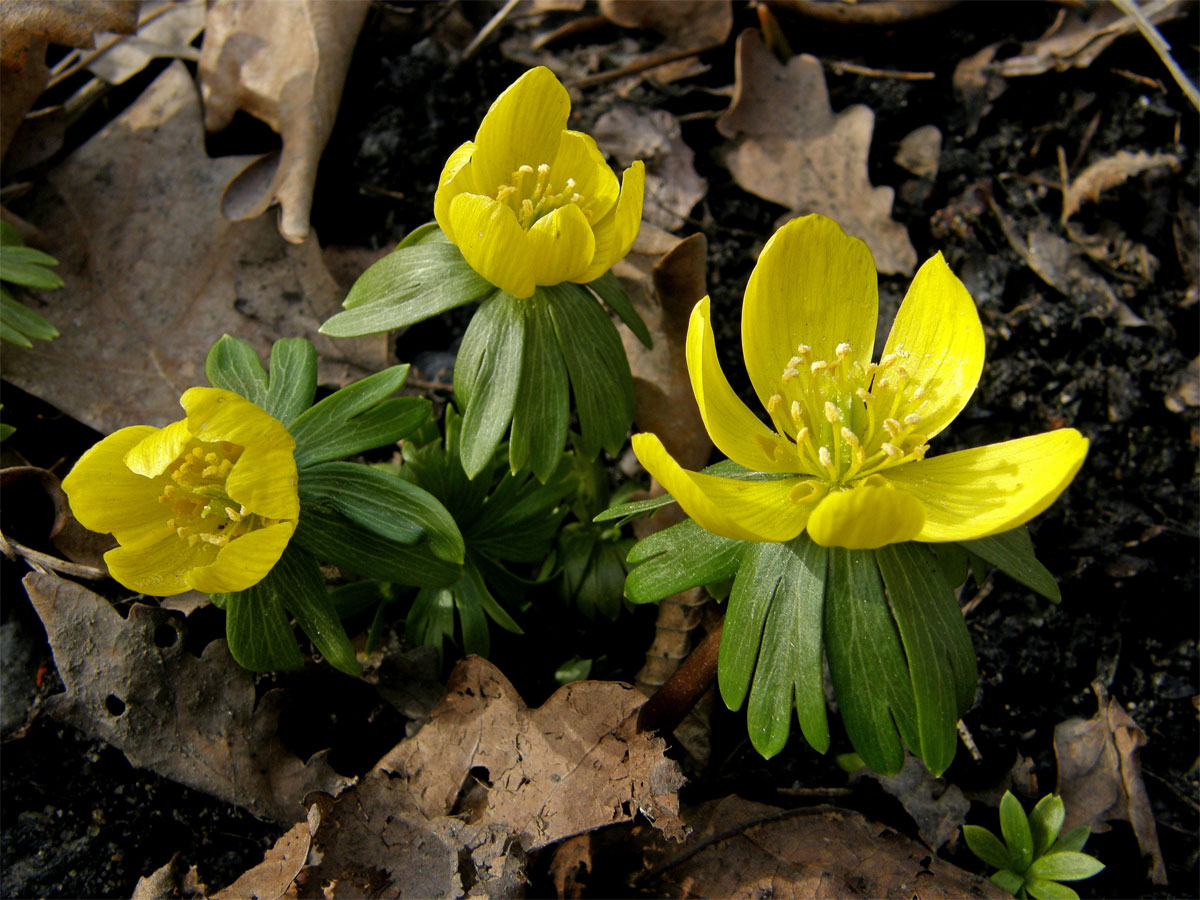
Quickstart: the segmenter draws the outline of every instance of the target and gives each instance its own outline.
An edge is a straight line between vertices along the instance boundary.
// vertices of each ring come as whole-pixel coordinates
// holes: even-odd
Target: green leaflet
[[[341,514],[316,507],[307,507],[300,519],[293,540],[318,558],[365,577],[420,587],[446,586],[458,580],[462,566],[436,558],[424,545],[408,546],[384,539],[357,525]]]
[[[320,333],[335,337],[356,337],[405,327],[481,298],[496,289],[471,268],[455,245],[431,238],[431,233],[418,229],[392,253],[370,266],[353,285],[343,303],[344,311],[332,317],[321,326]]]
[[[339,513],[379,537],[402,544],[413,544],[425,536],[430,551],[441,559],[462,564],[465,551],[463,539],[454,520],[439,501],[419,487],[379,469],[349,462],[329,462],[306,467],[299,472],[299,492],[302,503],[316,505]]]
[[[297,444],[295,458],[298,467],[334,460],[397,441],[415,429],[428,417],[432,405],[425,398],[406,397],[386,399],[405,382],[409,369],[409,365],[397,365],[362,379],[321,400],[295,418],[289,428]]]
[[[634,604],[650,603],[698,585],[718,582],[733,576],[738,569],[745,543],[711,535],[689,519],[650,535],[637,543],[629,553],[628,562],[633,568],[626,580],[625,594]]]
[[[646,324],[636,311],[615,275],[611,270],[598,279],[587,284],[587,287],[601,299],[635,335],[646,348],[654,346]]]
[[[829,582],[826,593],[824,617],[825,646],[833,684],[845,727],[857,753],[870,768],[884,775],[900,771],[905,757],[900,737],[911,747],[919,747],[915,704],[903,648],[883,592],[883,585],[873,552],[830,548]]]
[[[32,347],[32,340],[50,340],[60,335],[52,323],[40,314],[14,298],[5,288],[0,287],[0,323],[3,327],[3,338],[9,342],[28,348]]]
[[[505,292],[498,292],[479,306],[463,337],[454,371],[454,393],[464,412],[459,439],[462,466],[468,477],[475,478],[491,461],[497,447],[509,428],[520,382],[527,321],[518,300]]]
[[[512,430],[509,449],[509,463],[512,472],[517,473],[528,463],[537,478],[544,483],[553,473],[566,443],[570,415],[567,372],[550,317],[547,296],[537,290],[532,297],[522,303],[522,311],[525,317],[524,343],[518,389],[513,409]]]
[[[1053,576],[1036,558],[1027,526],[1021,526],[1006,532],[973,541],[958,542],[961,547],[982,558],[1020,583],[1055,603],[1061,602],[1061,593]]]
[[[301,338],[285,338],[275,342],[270,353],[268,387],[264,409],[286,426],[303,412],[312,406],[317,386],[317,357],[315,349],[308,340]]]
[[[594,459],[602,448],[615,456],[624,442],[633,419],[634,403],[632,376],[622,343],[613,323],[587,291],[577,285],[566,283],[543,289],[548,298],[550,315],[566,362],[579,419],[581,436],[580,447],[586,457]]]
[[[225,334],[211,348],[205,361],[205,374],[212,386],[236,393],[253,403],[265,409],[268,387],[268,376],[256,351],[246,342]]]

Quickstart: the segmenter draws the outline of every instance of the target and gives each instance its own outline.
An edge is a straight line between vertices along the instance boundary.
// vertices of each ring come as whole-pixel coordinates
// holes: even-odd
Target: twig
[[[1110,0],[1114,5],[1133,21],[1143,36],[1155,51],[1174,79],[1194,107],[1200,110],[1200,92],[1178,65],[1170,53],[1170,46],[1158,30],[1133,0]]]
[[[1156,90],[1161,93],[1166,93],[1165,85],[1159,80],[1147,76],[1141,75],[1125,69],[1113,68],[1109,70],[1115,74],[1142,85]]]
[[[468,59],[477,51],[480,46],[505,19],[516,6],[519,0],[507,0],[503,7],[491,18],[470,43],[464,51],[461,58],[464,61]]]
[[[974,741],[970,731],[961,719],[956,724],[957,731],[960,739],[970,754],[973,760],[978,763],[983,761],[983,757]]]
[[[962,607],[962,613],[964,618],[970,615],[978,606],[991,592],[993,588],[993,582],[990,574],[985,579],[975,596]]]
[[[718,626],[708,633],[671,676],[641,708],[637,722],[638,732],[653,731],[668,733],[675,729],[695,704],[716,681],[718,653],[723,624]]]
[[[23,558],[32,568],[45,574],[48,569],[79,577],[95,580],[107,578],[108,573],[97,568],[66,561],[32,549],[0,533],[0,552],[11,559]]]
[[[668,63],[698,55],[700,51],[693,49],[684,49],[656,56],[646,57],[616,69],[587,76],[568,83],[568,87],[582,88],[605,83],[655,68]]]
[[[132,35],[116,35],[94,50],[82,56],[72,65],[50,79],[46,86],[45,90],[49,90],[86,67],[109,51],[119,43],[129,37],[133,36],[144,27],[153,21],[176,8],[174,4],[167,3],[147,15],[137,23],[137,31]]]
[[[1075,172],[1082,161],[1086,151],[1101,121],[1101,113],[1097,112],[1091,120],[1081,140],[1079,148],[1069,167],[1068,172]]]
[[[887,70],[877,69],[845,61],[823,61],[835,73],[840,75],[848,73],[878,77],[914,81],[934,80],[936,73],[923,71],[916,72],[897,70]]]

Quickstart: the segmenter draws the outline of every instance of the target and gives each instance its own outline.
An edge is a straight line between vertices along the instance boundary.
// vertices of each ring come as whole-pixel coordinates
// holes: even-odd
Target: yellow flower
[[[787,223],[768,241],[749,280],[742,311],[743,352],[751,382],[775,427],[769,429],[736,397],[718,364],[706,296],[693,309],[686,344],[691,383],[713,444],[735,462],[762,475],[740,480],[682,470],[654,434],[636,434],[632,444],[642,464],[704,529],[727,538],[756,541],[788,542],[806,529],[817,544],[865,550],[908,540],[935,542],[973,540],[1016,528],[1044,510],[1057,498],[1081,467],[1089,442],[1069,428],[925,459],[929,441],[958,415],[974,391],[982,370],[985,338],[972,298],[938,253],[920,268],[897,315],[880,361],[871,363],[877,316],[877,275],[869,249],[829,219],[813,214]]]
[[[640,160],[624,171],[621,187],[592,137],[566,128],[570,107],[569,94],[549,69],[540,66],[525,73],[495,100],[479,127],[474,142],[466,142],[452,153],[442,172],[435,198],[435,219],[474,270],[497,287],[520,299],[531,296],[537,286],[568,282],[587,283],[600,277],[629,252],[640,224],[644,187],[644,166]]]
[[[241,591],[260,581],[279,560],[297,524],[299,513],[294,441],[283,424],[246,399],[226,390],[198,387],[187,390],[179,400],[188,417],[163,428],[133,426],[116,431],[86,452],[63,482],[74,515],[89,530],[113,533],[120,546],[104,554],[111,576],[130,589],[149,595],[169,596],[193,589],[208,593]]]

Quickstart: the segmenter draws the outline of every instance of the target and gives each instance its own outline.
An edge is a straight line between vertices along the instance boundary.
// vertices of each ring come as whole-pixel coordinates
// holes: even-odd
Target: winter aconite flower
[[[537,286],[550,286],[565,282],[588,283],[600,277],[629,252],[640,224],[644,186],[644,166],[640,160],[625,170],[621,186],[591,136],[566,128],[570,109],[569,94],[549,69],[541,67],[528,71],[497,98],[482,121],[473,142],[466,142],[453,152],[444,167],[435,196],[435,217],[442,230],[459,249],[472,268],[492,284],[520,299],[531,296]]]
[[[930,441],[956,417],[973,393],[982,371],[985,338],[972,298],[938,253],[920,268],[897,315],[880,361],[871,362],[877,318],[877,276],[869,249],[829,219],[814,215],[790,221],[768,241],[749,280],[742,312],[743,351],[750,380],[775,429],[768,428],[735,396],[718,363],[706,297],[692,310],[686,355],[693,389],[709,435],[723,454],[756,474],[738,480],[682,470],[653,433],[634,436],[634,448],[640,460],[700,526],[717,535],[738,540],[787,542],[806,530],[817,544],[863,550],[906,541],[941,542],[975,540],[1015,528],[1043,511],[1059,496],[1081,466],[1089,444],[1078,431],[1068,428],[926,459]]]
[[[112,533],[120,545],[104,555],[112,577],[133,591],[165,597],[193,589],[208,593],[242,591],[263,579],[281,557],[297,525],[299,510],[295,442],[282,423],[245,398],[224,389],[197,387],[185,391],[180,401],[188,417],[165,427],[131,426],[111,434],[86,452],[63,482],[74,515],[89,530]]]

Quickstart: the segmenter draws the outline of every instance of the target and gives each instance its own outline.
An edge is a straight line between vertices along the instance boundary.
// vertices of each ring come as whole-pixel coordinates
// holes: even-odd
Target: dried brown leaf
[[[783,66],[763,43],[757,30],[747,29],[738,38],[734,102],[716,124],[721,133],[733,141],[724,159],[736,182],[746,191],[789,208],[787,218],[808,213],[821,213],[835,219],[850,234],[869,244],[879,272],[911,274],[916,264],[916,253],[904,227],[890,218],[894,192],[892,188],[871,186],[867,166],[875,113],[859,104],[834,115],[820,61],[809,55],[796,56]]]
[[[1177,375],[1171,390],[1165,398],[1165,405],[1172,411],[1178,413],[1184,412],[1188,407],[1200,406],[1200,356],[1190,361],[1184,369]]]
[[[707,803],[686,815],[694,833],[682,847],[661,852],[664,859],[645,879],[659,896],[676,898],[745,897],[841,898],[850,896],[920,900],[967,897],[1006,898],[1010,896],[981,878],[932,856],[924,846],[852,811],[818,807],[786,810],[732,796]]]
[[[0,65],[6,72],[19,70],[25,66],[28,54],[40,43],[43,50],[46,42],[72,47],[87,48],[94,46],[94,33],[98,30],[130,35],[136,31],[141,0],[110,0],[101,4],[90,0],[22,0],[0,4],[0,32],[4,33],[0,46]]]
[[[900,142],[894,161],[899,165],[915,175],[932,181],[936,178],[943,139],[940,129],[933,125],[926,125],[918,128],[906,135]]]
[[[221,205],[232,219],[255,218],[276,202],[280,205],[279,230],[287,241],[304,242],[310,233],[309,215],[319,159],[333,127],[351,55],[368,8],[367,0],[297,0],[287,3],[264,3],[253,0],[218,0],[209,6],[199,67],[206,128],[217,131],[229,124],[240,109],[269,124],[283,139],[282,151],[263,158],[230,181]]]
[[[51,575],[29,573],[23,583],[44,626],[65,691],[46,700],[45,708],[55,717],[122,750],[131,763],[250,810],[256,815],[291,824],[302,817],[301,798],[313,790],[337,791],[348,782],[330,768],[322,751],[305,763],[286,749],[276,733],[283,702],[281,691],[270,691],[256,703],[254,674],[234,663],[223,640],[210,643],[198,659],[186,647],[186,621],[156,608],[134,603],[125,619],[105,599],[75,583]]]
[[[878,782],[886,792],[898,799],[917,825],[922,840],[936,851],[956,837],[965,820],[970,804],[959,787],[932,775],[918,757],[909,755],[902,770],[894,776],[882,776],[864,768],[862,775]]]
[[[599,0],[600,13],[610,21],[627,28],[652,30],[663,36],[663,43],[656,49],[632,61],[629,68],[661,59],[674,61],[646,70],[646,74],[663,83],[697,74],[693,61],[677,59],[680,55],[697,53],[721,45],[727,40],[733,25],[732,4],[727,0]]]
[[[50,174],[47,185],[33,198],[31,220],[54,240],[46,249],[61,261],[59,271],[69,287],[55,294],[50,312],[63,336],[32,351],[7,348],[0,362],[5,378],[92,427],[104,432],[135,423],[162,425],[181,417],[178,399],[184,389],[204,382],[204,358],[208,347],[225,333],[248,340],[264,357],[274,339],[306,335],[318,349],[321,382],[341,385],[387,364],[386,341],[381,337],[336,342],[315,333],[321,322],[338,310],[344,293],[330,277],[315,238],[298,247],[282,242],[268,218],[231,225],[217,211],[212,199],[244,159],[209,160],[204,150],[200,110],[194,84],[181,63],[172,63],[132,105]]]
[[[644,220],[669,231],[681,228],[695,205],[707,194],[707,182],[697,174],[694,165],[694,153],[683,140],[679,120],[668,111],[644,109],[624,103],[602,115],[591,132],[602,149],[616,157],[621,166],[627,167],[640,158],[646,165]]]
[[[134,889],[131,900],[187,900],[207,898],[207,888],[199,879],[197,869],[194,865],[185,870],[177,852],[169,861],[149,875],[140,877]]]
[[[1058,765],[1058,792],[1067,808],[1063,831],[1086,824],[1095,832],[1108,831],[1108,820],[1121,819],[1131,823],[1143,855],[1150,857],[1150,879],[1156,885],[1166,884],[1166,869],[1158,841],[1156,825],[1140,770],[1139,750],[1147,742],[1146,734],[1128,714],[1117,700],[1108,696],[1102,682],[1094,682],[1092,686],[1097,696],[1099,710],[1091,720],[1071,718],[1055,726],[1053,742]]]
[[[200,52],[191,44],[204,28],[205,12],[203,0],[153,0],[142,5],[142,20],[153,18],[137,29],[136,35],[122,39],[87,65],[88,70],[108,84],[119,85],[143,70],[152,60],[160,58],[175,58],[198,61]],[[114,35],[99,32],[96,36],[97,45],[102,45]]]
[[[577,682],[559,689],[540,707],[529,710],[501,672],[482,658],[470,657],[457,665],[447,686],[447,694],[428,723],[416,736],[399,744],[376,765],[375,774],[390,776],[389,785],[402,787],[425,817],[446,816],[456,809],[465,786],[473,785],[472,772],[484,789],[476,813],[467,817],[473,826],[500,828],[518,839],[526,852],[607,825],[632,819],[639,811],[667,834],[681,834],[676,792],[683,781],[677,765],[663,756],[664,741],[635,731],[633,714],[644,699],[628,685],[610,682]]]
[[[1181,162],[1174,154],[1150,154],[1140,150],[1136,153],[1120,151],[1114,155],[1091,164],[1071,183],[1064,197],[1061,219],[1064,223],[1086,203],[1096,202],[1103,191],[1124,183],[1127,179],[1155,169],[1166,168],[1177,171]]]
[[[957,4],[957,0],[860,0],[848,3],[843,0],[769,0],[769,5],[772,9],[793,13],[821,21],[841,24],[860,25],[891,25],[923,18],[946,10]]]
[[[0,470],[0,485],[5,501],[3,508],[3,534],[30,546],[41,544],[47,538],[52,540],[57,550],[70,561],[104,570],[103,553],[117,545],[111,535],[100,535],[82,527],[73,516],[57,475],[47,470],[31,466],[11,466]],[[49,529],[38,531],[37,526],[44,526],[49,521]]]
[[[584,834],[567,839],[556,848],[549,867],[550,872],[559,900],[579,900],[583,895],[585,881],[580,876],[591,872],[593,863],[592,856],[592,834]]]
[[[263,861],[243,874],[230,885],[212,895],[212,900],[243,900],[248,897],[257,900],[278,900],[286,894],[305,865],[312,843],[312,830],[309,821],[300,821],[281,837],[266,853]]]

